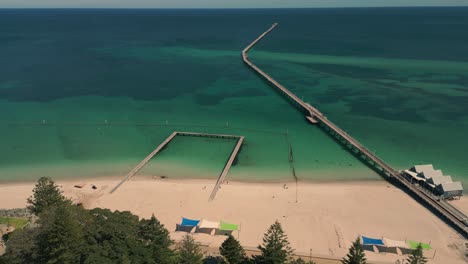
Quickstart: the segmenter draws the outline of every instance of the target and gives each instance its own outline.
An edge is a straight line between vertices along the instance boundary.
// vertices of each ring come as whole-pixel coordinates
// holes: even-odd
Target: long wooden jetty
[[[232,166],[235,159],[241,147],[244,140],[244,136],[242,136],[223,134],[197,133],[193,132],[181,132],[175,131],[160,144],[122,179],[110,192],[111,194],[115,192],[118,188],[135,175],[157,154],[162,150],[177,136],[209,137],[211,138],[234,139],[238,139],[237,143],[232,152],[223,169],[209,198],[210,201],[214,199],[221,185],[224,181],[229,171]]]
[[[302,100],[250,61],[247,54],[250,49],[275,28],[279,24],[275,23],[266,31],[257,38],[242,51],[242,57],[245,64],[246,64],[269,83],[276,88],[299,106],[303,111],[307,113],[306,117],[311,123],[318,124],[331,134],[342,142],[355,153],[363,158],[381,172],[386,178],[394,180],[404,187],[418,199],[426,203],[437,214],[441,216],[456,228],[464,237],[468,238],[468,217],[462,212],[439,197],[427,192],[421,188],[405,179],[399,172],[395,170],[380,158],[370,151],[355,139],[349,135],[332,122],[317,109]]]

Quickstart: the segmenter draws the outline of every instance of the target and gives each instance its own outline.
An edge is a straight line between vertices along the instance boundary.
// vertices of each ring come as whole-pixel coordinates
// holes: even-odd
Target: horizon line
[[[324,7],[320,6],[318,7],[0,7],[0,11],[2,9],[140,9],[138,10],[144,9],[151,10],[149,9],[157,10],[155,9],[164,10],[192,10],[196,9],[200,10],[207,9],[215,10],[242,9],[292,9],[348,9],[371,8],[445,8],[449,7],[452,8],[460,7],[464,8],[468,8],[468,5],[425,5],[427,6],[419,5],[413,6],[346,6]]]

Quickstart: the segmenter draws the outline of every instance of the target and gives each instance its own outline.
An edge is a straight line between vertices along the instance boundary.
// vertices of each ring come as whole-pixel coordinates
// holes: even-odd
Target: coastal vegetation
[[[280,223],[277,220],[268,230],[265,234],[263,238],[263,244],[257,247],[263,254],[253,257],[257,263],[285,263],[290,262],[292,257],[293,251],[289,244],[287,236],[284,232]]]
[[[366,260],[362,245],[359,237],[357,237],[355,241],[353,243],[349,250],[349,252],[346,256],[342,261],[343,264],[365,264]]]
[[[425,264],[427,263],[427,259],[426,258],[423,254],[423,249],[422,244],[419,244],[415,250],[414,249],[411,255],[410,255],[406,261],[407,264]]]
[[[196,242],[192,236],[188,234],[186,234],[183,239],[179,245],[178,250],[179,255],[178,259],[178,263],[183,264],[203,264],[203,255],[200,246]]]
[[[237,240],[231,235],[229,235],[227,239],[223,242],[220,248],[220,253],[226,260],[229,264],[239,264],[244,263],[247,257],[243,248]]]
[[[18,217],[6,217],[0,216],[0,224],[4,224],[5,225],[14,227],[16,229],[21,229],[25,227],[28,224],[29,220],[28,218]]]

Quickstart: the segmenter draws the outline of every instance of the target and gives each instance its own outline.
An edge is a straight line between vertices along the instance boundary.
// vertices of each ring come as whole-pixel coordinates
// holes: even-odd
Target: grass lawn
[[[12,217],[0,217],[0,224],[8,224],[14,227],[16,228],[14,229],[22,229],[29,221],[30,220],[26,218]]]

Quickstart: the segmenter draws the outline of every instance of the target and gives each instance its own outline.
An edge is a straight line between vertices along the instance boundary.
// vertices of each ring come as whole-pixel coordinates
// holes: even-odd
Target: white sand
[[[287,189],[283,188],[283,183],[244,183],[232,182],[222,185],[214,201],[208,203],[208,198],[214,185],[214,180],[156,180],[149,178],[138,178],[126,183],[113,194],[109,194],[110,189],[117,183],[118,179],[88,179],[77,181],[58,181],[63,187],[65,195],[71,197],[74,201],[83,203],[86,208],[101,207],[117,210],[128,210],[146,219],[153,214],[172,232],[182,216],[195,219],[205,218],[214,221],[221,220],[241,224],[241,231],[238,235],[242,244],[248,247],[256,247],[261,241],[262,235],[275,220],[279,220],[287,233],[292,246],[300,254],[308,255],[312,249],[312,255],[329,255],[335,257],[343,257],[351,243],[359,234],[377,238],[384,236],[393,239],[410,239],[430,243],[435,250],[427,251],[426,255],[431,258],[429,263],[467,263],[463,260],[464,240],[457,233],[429,211],[400,190],[385,182],[311,183],[299,183],[297,204],[295,183],[287,183]],[[13,183],[0,185],[0,208],[9,208],[24,207],[33,187],[33,183]],[[404,258],[395,254],[379,254],[365,251],[369,260],[391,263]],[[195,238],[204,244],[216,247],[223,241],[224,237],[196,233]],[[461,208],[468,208],[465,197],[455,203]],[[170,235],[175,239],[179,239],[184,233],[174,232]],[[76,183],[88,183],[82,189],[74,188]],[[91,184],[95,184],[99,189],[91,190]]]

